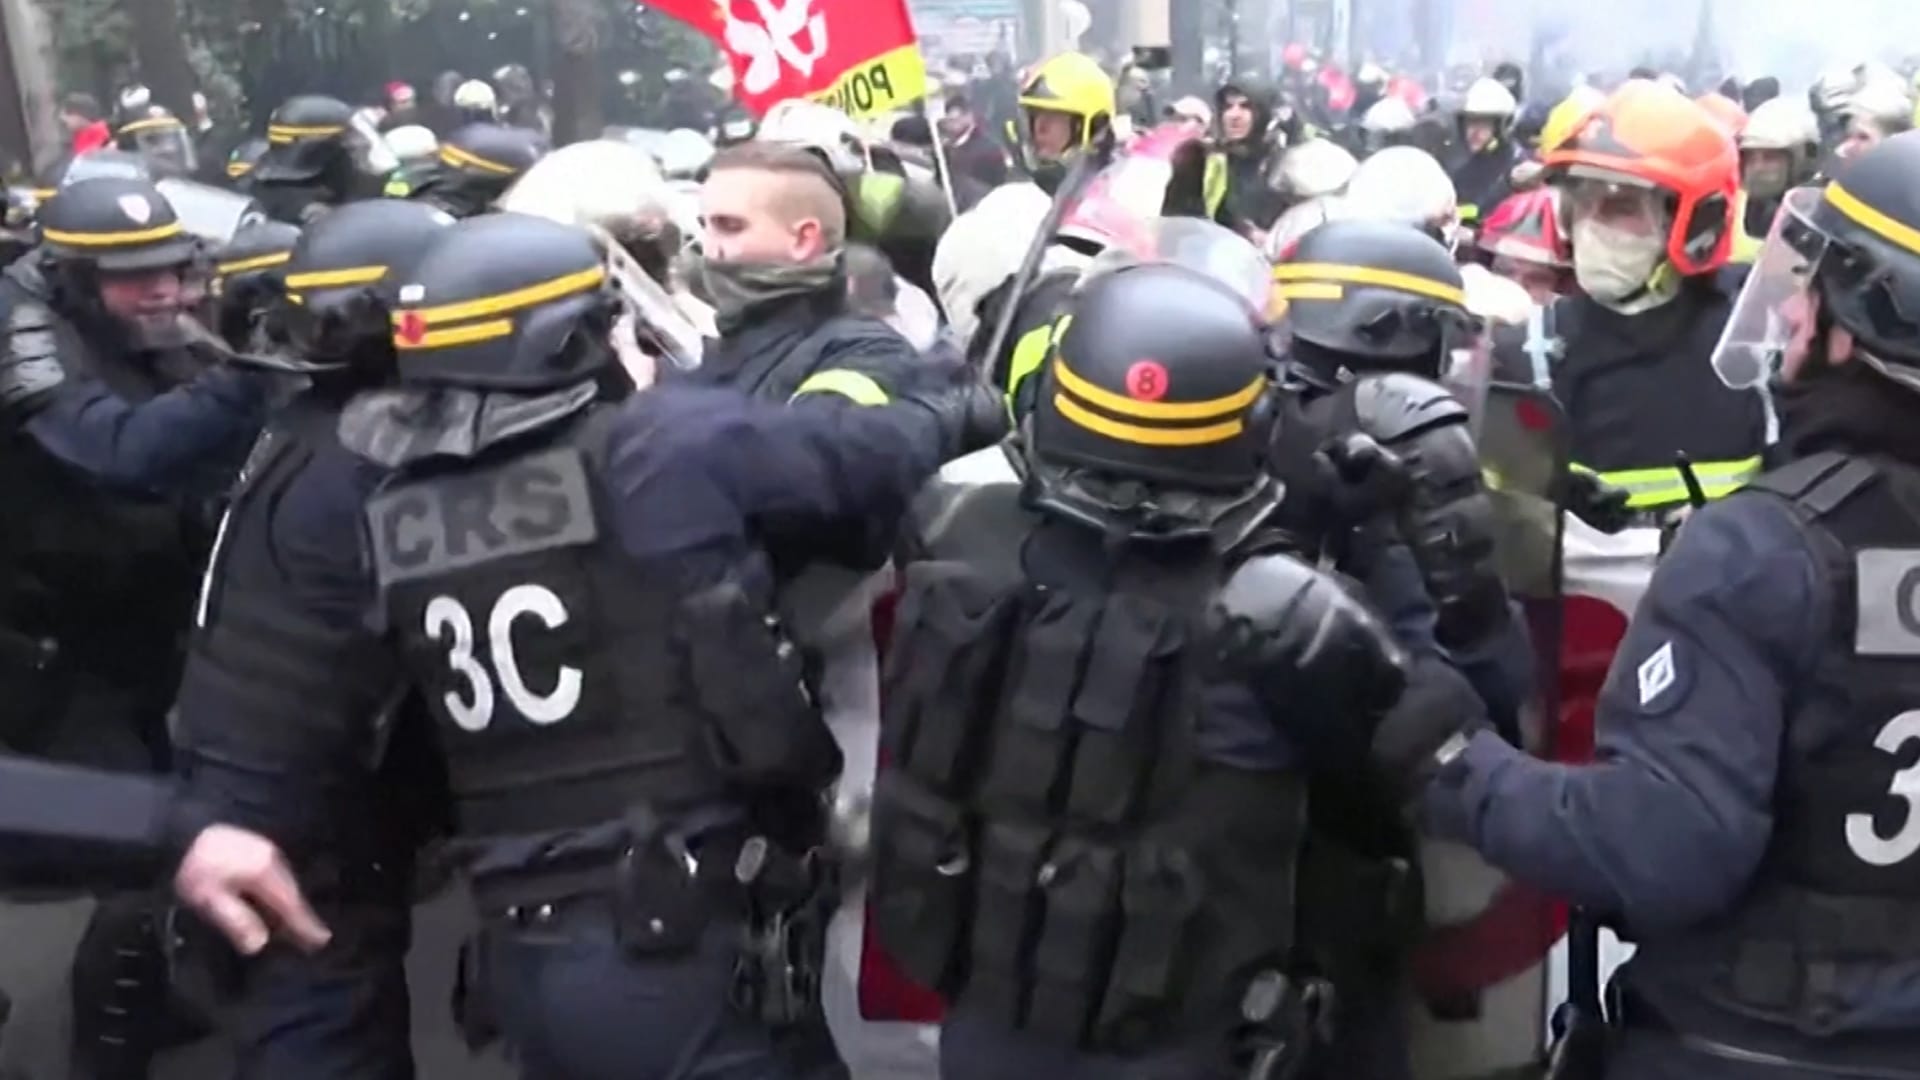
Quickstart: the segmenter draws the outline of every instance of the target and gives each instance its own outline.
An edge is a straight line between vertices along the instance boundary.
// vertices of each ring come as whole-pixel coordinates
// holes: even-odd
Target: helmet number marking
[[[1894,773],[1888,794],[1906,803],[1904,820],[1892,837],[1883,837],[1876,826],[1873,813],[1850,813],[1845,820],[1845,834],[1849,849],[1862,861],[1875,867],[1889,867],[1905,861],[1920,852],[1920,762]],[[1890,755],[1896,755],[1909,743],[1920,739],[1920,710],[1909,710],[1893,718],[1881,730],[1873,742],[1876,748]]]
[[[1125,384],[1128,394],[1137,400],[1156,401],[1164,397],[1169,389],[1168,374],[1164,366],[1154,360],[1140,360],[1129,366],[1125,378]]]
[[[444,595],[436,597],[425,607],[424,626],[427,637],[448,646],[447,662],[451,672],[466,683],[465,693],[450,689],[441,699],[451,720],[461,729],[476,733],[488,729],[494,712],[498,692],[503,692],[514,709],[529,722],[544,726],[566,719],[578,706],[582,690],[582,671],[570,665],[561,665],[552,691],[541,695],[530,688],[517,662],[513,635],[515,622],[524,617],[535,618],[550,630],[563,625],[570,619],[562,600],[544,585],[520,584],[505,590],[493,604],[487,621],[488,647],[492,670],[475,655],[475,624],[466,607],[458,600]]]

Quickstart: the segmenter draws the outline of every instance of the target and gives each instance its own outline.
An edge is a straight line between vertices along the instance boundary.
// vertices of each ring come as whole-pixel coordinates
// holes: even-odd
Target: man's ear
[[[791,252],[796,261],[810,261],[824,255],[823,229],[819,220],[814,218],[803,218],[794,225]]]

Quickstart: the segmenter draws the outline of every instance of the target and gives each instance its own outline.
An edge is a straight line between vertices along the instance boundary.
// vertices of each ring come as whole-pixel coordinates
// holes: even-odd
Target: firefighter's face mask
[[[1643,292],[1664,260],[1671,223],[1664,197],[1654,189],[1582,179],[1568,186],[1568,206],[1571,223],[1574,270],[1579,286],[1592,298],[1605,305],[1619,304]]]

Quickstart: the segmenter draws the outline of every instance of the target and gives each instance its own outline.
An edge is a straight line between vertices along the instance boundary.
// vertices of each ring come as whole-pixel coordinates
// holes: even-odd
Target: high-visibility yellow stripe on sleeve
[[[830,369],[814,373],[798,387],[790,400],[807,395],[825,393],[836,394],[862,406],[882,406],[891,402],[891,397],[879,383],[865,374],[847,369]]]

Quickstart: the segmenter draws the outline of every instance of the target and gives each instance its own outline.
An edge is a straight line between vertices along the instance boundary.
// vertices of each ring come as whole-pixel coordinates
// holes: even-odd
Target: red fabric
[[[866,913],[858,983],[859,1008],[864,1020],[882,1022],[938,1023],[943,1014],[945,1004],[938,994],[914,982],[902,972],[878,941],[870,907]],[[898,596],[897,592],[890,592],[874,603],[872,623],[876,646],[883,658],[891,637]],[[879,766],[883,771],[888,765],[883,749]]]
[[[760,115],[782,100],[819,96],[835,87],[849,72],[918,41],[905,0],[813,0],[799,5],[786,0],[647,0],[646,6],[680,20],[711,39],[728,57],[735,81],[733,91],[738,102]],[[797,9],[802,21],[790,24],[786,13]]]
[[[82,154],[108,147],[112,142],[112,134],[108,124],[104,121],[95,121],[80,129],[73,137],[72,146],[74,154]]]

